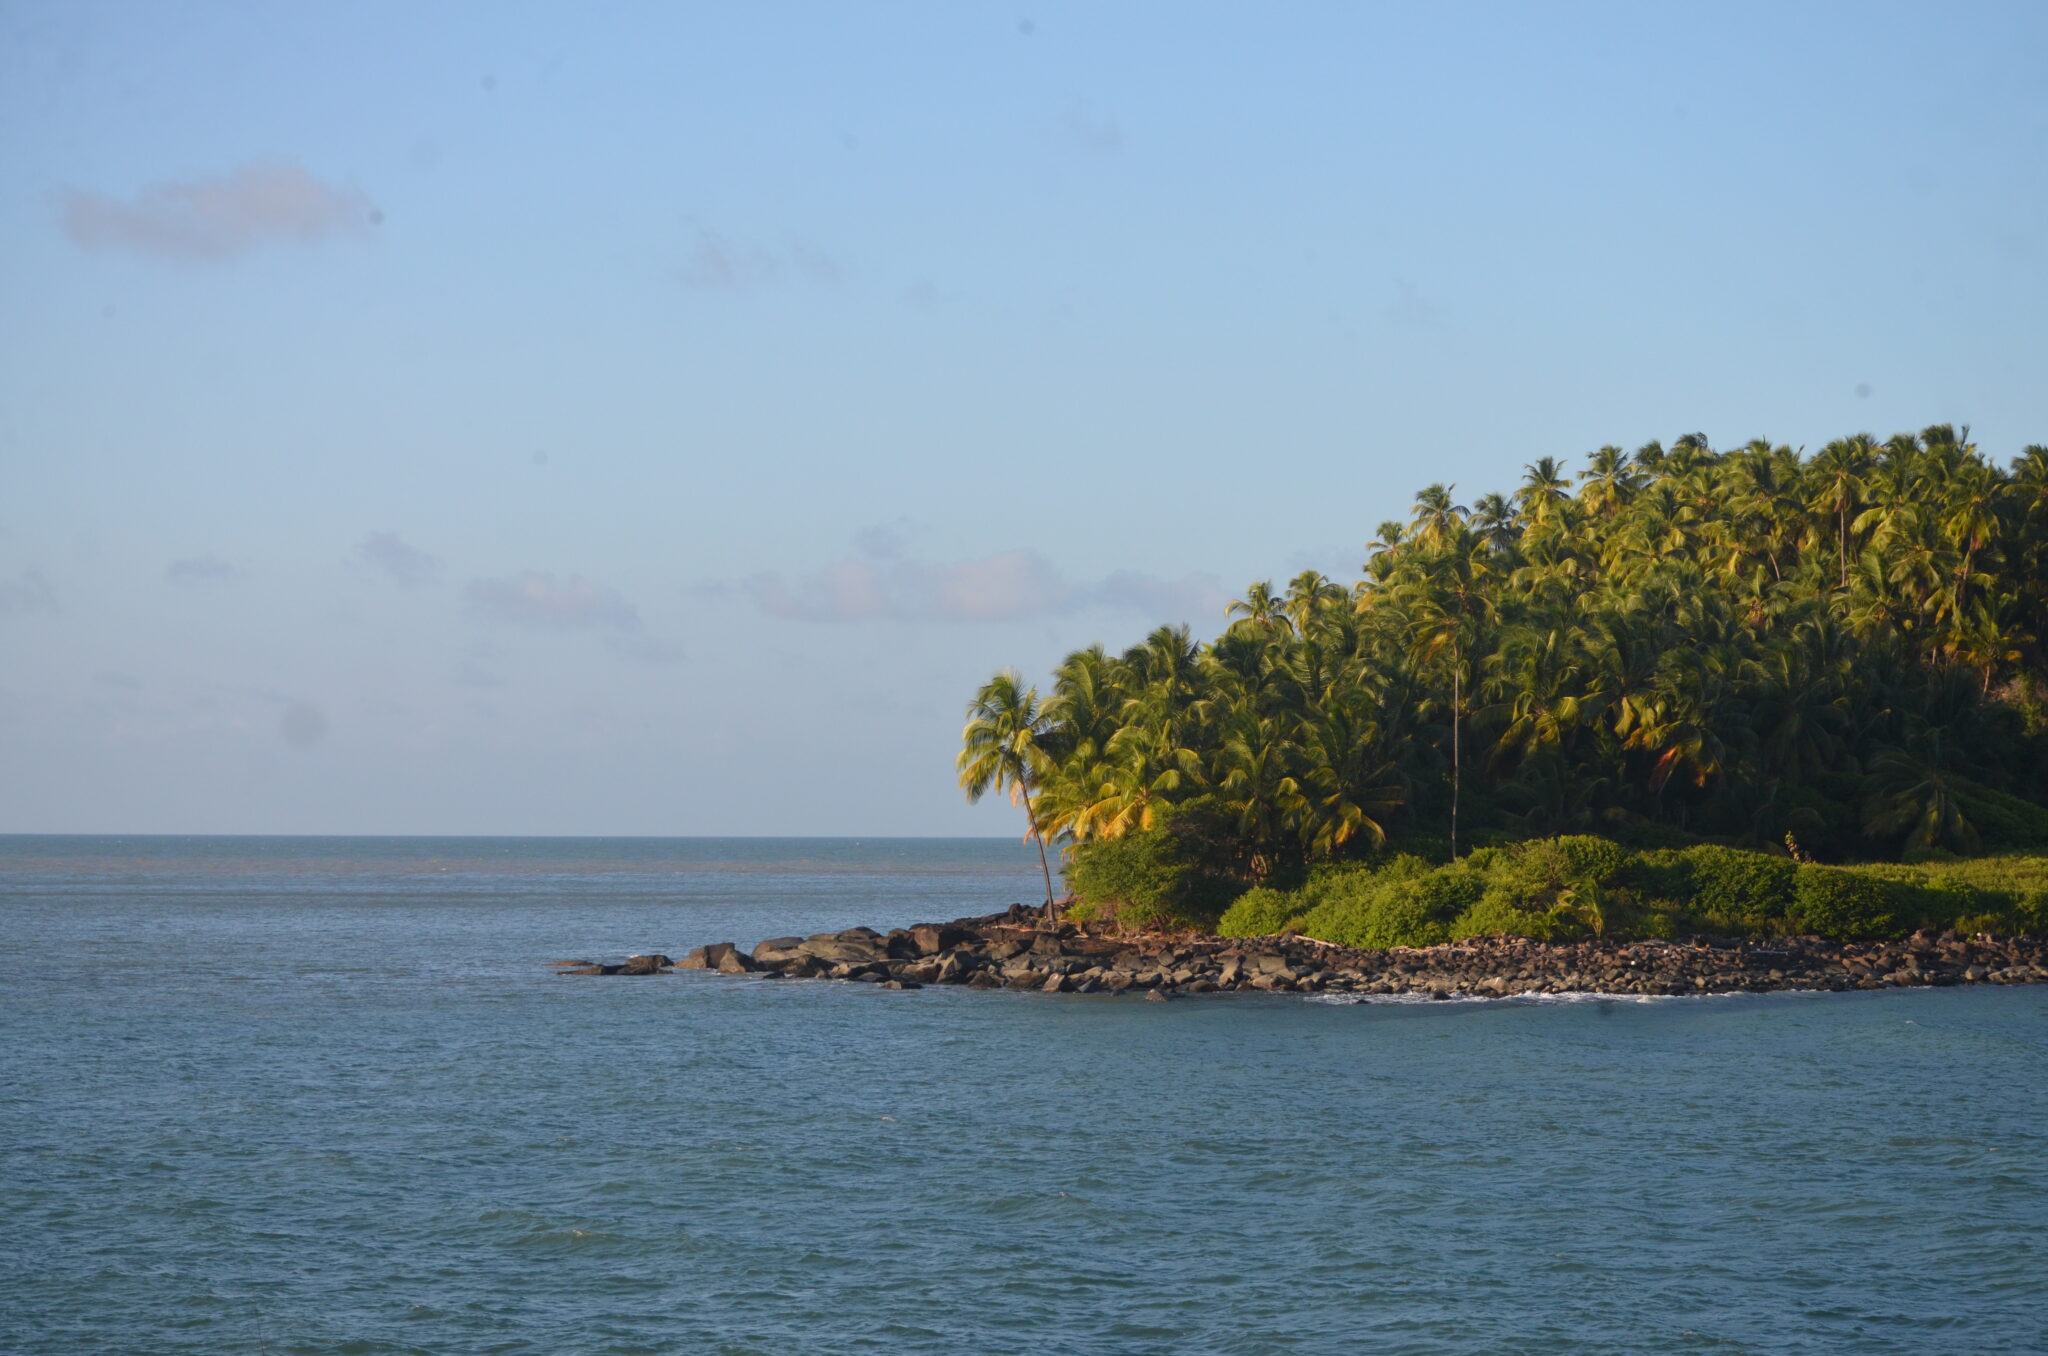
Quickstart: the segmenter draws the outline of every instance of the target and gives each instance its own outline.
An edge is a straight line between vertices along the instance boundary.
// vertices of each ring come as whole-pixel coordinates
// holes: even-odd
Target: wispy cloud
[[[466,597],[472,611],[488,619],[539,630],[610,630],[622,633],[637,633],[642,625],[636,609],[616,590],[575,575],[561,578],[546,572],[528,571],[515,575],[474,580],[467,586]]]
[[[1131,610],[1181,620],[1220,611],[1227,596],[1215,577],[1199,573],[1170,579],[1137,571],[1118,571],[1095,581],[1071,579],[1041,553],[1027,548],[953,561],[916,560],[904,557],[899,536],[884,528],[861,533],[858,552],[819,569],[794,575],[769,570],[739,581],[736,589],[765,613],[794,620],[836,622],[883,618],[951,622],[994,622],[1095,609]]]
[[[172,562],[165,568],[164,577],[170,583],[185,586],[207,586],[234,582],[244,577],[247,572],[211,554],[184,558]]]
[[[55,591],[48,579],[37,570],[27,570],[5,579],[0,579],[0,616],[36,613],[55,613],[58,609]]]
[[[843,271],[835,257],[801,240],[777,250],[755,242],[736,240],[707,228],[698,228],[679,278],[689,287],[710,291],[743,291],[769,286],[789,279],[828,284],[838,282]]]
[[[404,541],[394,532],[377,532],[369,535],[358,545],[356,553],[359,559],[377,569],[403,588],[417,588],[437,581],[442,574],[442,565],[438,558]]]
[[[67,193],[61,219],[66,235],[81,248],[126,250],[150,257],[192,262],[223,262],[276,243],[314,244],[331,237],[363,234],[382,217],[361,193],[322,182],[296,163],[249,163],[222,176],[151,184],[126,200],[78,190]]]

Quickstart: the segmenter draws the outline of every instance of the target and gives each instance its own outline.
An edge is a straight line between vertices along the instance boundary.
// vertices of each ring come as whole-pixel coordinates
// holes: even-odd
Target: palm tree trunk
[[[1846,497],[1838,500],[1840,527],[1841,585],[1845,590],[1848,586],[1849,578],[1846,553],[1848,540],[1848,530],[1846,516]]]
[[[1459,646],[1454,643],[1453,696],[1453,799],[1451,810],[1450,833],[1450,854],[1453,861],[1457,859],[1457,832],[1459,808],[1461,772],[1460,743],[1461,689],[1461,658]]]
[[[1046,891],[1046,904],[1045,917],[1047,926],[1051,927],[1055,921],[1055,905],[1042,832],[1037,823],[1028,788],[1021,788],[1031,834],[1037,844]]]

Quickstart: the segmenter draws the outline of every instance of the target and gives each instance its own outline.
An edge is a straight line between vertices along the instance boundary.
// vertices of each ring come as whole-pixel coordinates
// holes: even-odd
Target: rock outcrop
[[[878,933],[868,928],[763,941],[749,954],[729,942],[697,947],[676,963],[660,953],[630,957],[624,965],[558,962],[558,973],[578,975],[648,975],[690,968],[782,978],[822,978],[910,989],[932,984],[1074,993],[1172,995],[1235,991],[1309,994],[1416,995],[1439,999],[1569,993],[1675,995],[1782,990],[1858,990],[1984,983],[2048,982],[2048,941],[1919,934],[1905,940],[1839,943],[1814,939],[1545,943],[1509,938],[1478,939],[1422,949],[1357,950],[1289,934],[1255,939],[1092,933],[1069,924],[1042,931],[1033,912],[1015,906],[1005,913]]]

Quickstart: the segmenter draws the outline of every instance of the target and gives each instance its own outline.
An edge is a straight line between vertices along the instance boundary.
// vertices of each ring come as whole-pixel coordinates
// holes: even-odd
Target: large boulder
[[[948,924],[925,923],[914,926],[908,930],[908,937],[917,954],[927,956],[936,955],[974,941],[974,935],[965,929]]]
[[[758,968],[747,955],[730,942],[721,942],[692,949],[678,964],[677,968],[714,970],[726,973],[748,973]]]
[[[795,937],[780,937],[762,941],[753,949],[752,958],[758,966],[771,969],[781,969],[786,962],[792,961],[802,955],[802,939]]]
[[[804,940],[798,947],[802,953],[829,964],[863,964],[887,959],[887,950],[882,938],[870,929],[857,928],[838,933],[818,934]]]

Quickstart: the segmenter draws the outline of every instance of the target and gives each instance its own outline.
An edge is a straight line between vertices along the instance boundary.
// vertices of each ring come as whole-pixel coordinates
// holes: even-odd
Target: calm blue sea
[[[2048,1351],[2048,987],[1689,999],[1355,1005],[1249,995],[1169,1002],[720,978],[559,979],[545,962],[985,912],[1034,896],[1035,855],[1009,841],[82,838],[0,837],[0,1350],[13,1353],[1582,1352],[1974,1353]]]

